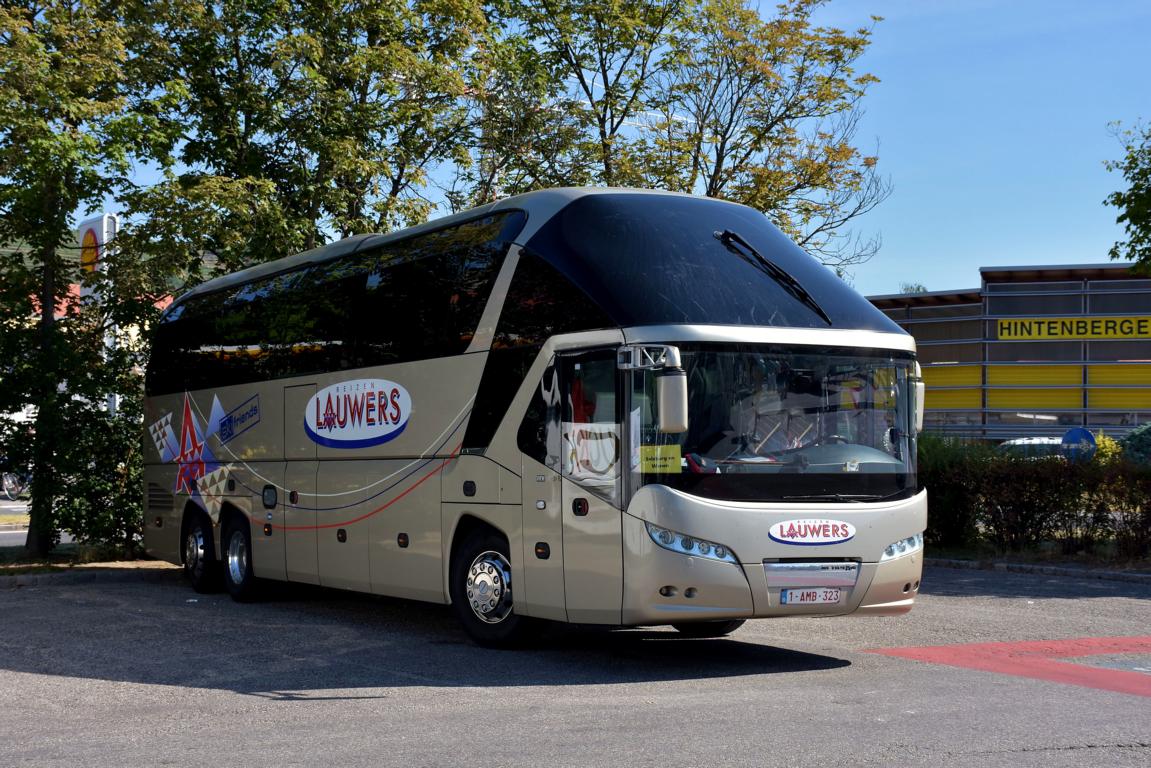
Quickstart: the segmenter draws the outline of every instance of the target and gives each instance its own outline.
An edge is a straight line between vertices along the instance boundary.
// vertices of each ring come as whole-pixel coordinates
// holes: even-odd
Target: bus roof
[[[517,241],[525,242],[553,215],[574,200],[591,195],[616,194],[664,195],[678,197],[694,197],[683,193],[641,189],[601,187],[596,188],[566,187],[532,191],[384,234],[372,233],[351,236],[320,247],[257,265],[209,280],[180,295],[172,304],[179,304],[189,298],[290,270],[305,264],[320,263],[368,248],[438,230],[491,213],[507,210],[524,210],[528,215],[528,222]]]
[[[340,259],[505,212],[522,211],[526,219],[511,240],[527,249],[525,258],[543,260],[576,290],[563,311],[578,312],[596,307],[613,327],[696,324],[875,331],[903,335],[907,333],[771,223],[761,211],[733,202],[671,192],[616,188],[558,188],[530,192],[387,234],[360,235],[208,281],[181,296],[173,304],[305,267]]]

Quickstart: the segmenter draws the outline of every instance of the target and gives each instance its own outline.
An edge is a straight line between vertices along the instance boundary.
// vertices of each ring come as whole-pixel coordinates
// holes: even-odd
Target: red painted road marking
[[[1068,640],[1004,642],[957,645],[878,649],[870,649],[865,652],[952,666],[1068,684],[1134,695],[1151,697],[1151,676],[1142,673],[1085,666],[1056,660],[1094,655],[1138,653],[1151,653],[1151,636],[1108,638],[1084,638]]]

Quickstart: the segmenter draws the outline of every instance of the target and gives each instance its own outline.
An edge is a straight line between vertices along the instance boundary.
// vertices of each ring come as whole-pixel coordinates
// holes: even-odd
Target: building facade
[[[869,297],[874,304],[915,337],[927,390],[925,421],[928,431],[995,440],[1061,435],[1074,426],[1119,437],[1151,421],[1151,279],[1131,274],[1127,264],[981,268],[980,288]]]

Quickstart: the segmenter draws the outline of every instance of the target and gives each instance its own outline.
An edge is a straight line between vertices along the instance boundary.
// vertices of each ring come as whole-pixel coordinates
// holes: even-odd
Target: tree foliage
[[[160,183],[134,192],[125,202],[139,216],[125,245],[139,252],[179,262],[191,282],[200,277],[199,260],[206,251],[214,256],[214,272],[224,272],[320,245],[330,236],[389,229],[427,219],[434,205],[423,193],[431,169],[460,155],[469,125],[465,98],[475,44],[486,23],[478,3],[471,0],[421,0],[399,3],[334,3],[329,0],[214,2],[168,0],[141,7],[139,24],[150,32],[145,46],[154,84],[175,97],[163,118],[180,129]]]
[[[1130,461],[1146,465],[1151,465],[1151,425],[1146,424],[1135,429],[1119,441],[1123,452],[1123,456]]]
[[[33,433],[18,432],[23,445],[7,446],[12,453],[28,452],[34,472],[28,548],[41,554],[51,546],[60,521],[58,504],[72,467],[83,474],[90,458],[69,438],[102,422],[117,427],[123,419],[100,408],[109,392],[138,390],[138,383],[124,381],[132,366],[130,348],[106,360],[104,340],[113,325],[127,321],[140,304],[134,297],[117,302],[115,292],[120,277],[115,271],[83,278],[75,251],[71,249],[73,210],[98,207],[106,195],[122,186],[134,162],[148,156],[158,133],[152,100],[140,95],[119,6],[98,0],[53,0],[49,2],[9,2],[0,7],[0,246],[4,247],[0,321],[4,328],[0,351],[5,361],[0,397],[4,412],[37,406]],[[85,281],[90,288],[106,282],[110,301],[100,305],[75,293],[71,287]],[[131,445],[111,442],[103,447],[131,472]]]
[[[1115,222],[1123,226],[1126,239],[1115,243],[1109,252],[1111,259],[1135,261],[1135,271],[1151,275],[1151,125],[1131,130],[1119,131],[1118,135],[1124,144],[1125,157],[1121,160],[1107,162],[1106,166],[1109,170],[1121,172],[1127,184],[1127,189],[1111,193],[1104,202],[1120,210]]]
[[[508,4],[506,28],[515,34],[499,43],[522,42],[514,56],[500,60],[507,72],[545,74],[545,80],[521,82],[515,96],[537,99],[538,107],[509,101],[507,89],[478,89],[479,113],[489,120],[511,113],[536,117],[518,127],[529,130],[541,152],[517,133],[511,146],[490,148],[485,157],[496,157],[463,200],[478,202],[493,197],[492,190],[510,194],[554,183],[557,169],[572,175],[563,182],[653,187],[734,200],[764,211],[795,240],[826,263],[841,269],[868,259],[879,248],[879,240],[853,237],[846,226],[889,196],[890,184],[877,173],[877,156],[861,152],[855,142],[863,96],[877,78],[854,69],[870,41],[870,27],[851,32],[816,26],[811,17],[826,0],[791,0],[777,7],[775,17],[765,18],[747,0],[649,0],[630,4],[612,0],[517,0]],[[507,134],[492,134],[485,123],[481,133],[486,140]]]
[[[855,63],[869,45],[871,30],[865,27],[852,32],[815,26],[811,16],[824,0],[791,0],[778,6],[775,18],[765,19],[745,0],[705,0],[684,17],[664,65],[654,75],[650,105],[659,117],[646,124],[643,183],[738,201],[765,212],[800,245],[829,264],[840,267],[866,260],[878,250],[879,240],[864,241],[845,236],[844,226],[888,197],[890,185],[876,173],[877,156],[864,154],[854,145],[862,98],[876,77],[855,72]]]

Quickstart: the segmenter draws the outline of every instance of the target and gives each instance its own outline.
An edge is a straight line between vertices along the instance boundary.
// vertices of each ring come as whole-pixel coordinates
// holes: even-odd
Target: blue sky
[[[884,247],[871,262],[853,268],[853,285],[864,294],[896,293],[901,282],[919,282],[934,291],[979,286],[979,266],[1104,262],[1111,244],[1121,236],[1116,209],[1102,205],[1103,198],[1123,185],[1121,175],[1104,170],[1103,160],[1120,158],[1122,148],[1107,126],[1112,121],[1151,120],[1151,67],[1146,54],[1151,43],[1151,2],[1128,0],[1069,1],[1065,0],[834,0],[816,17],[819,23],[854,29],[874,14],[883,17],[858,68],[881,78],[865,99],[866,113],[857,138],[866,152],[878,142],[881,167],[894,183],[894,194],[878,208],[857,220],[860,233],[881,233]]]

